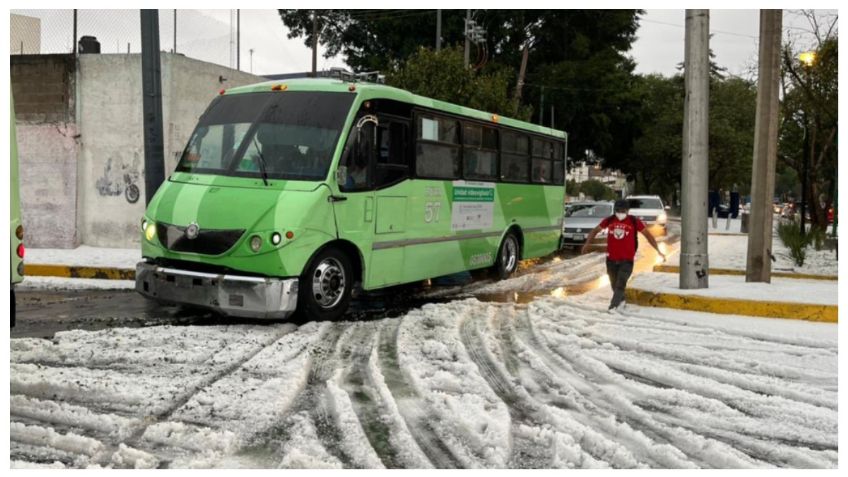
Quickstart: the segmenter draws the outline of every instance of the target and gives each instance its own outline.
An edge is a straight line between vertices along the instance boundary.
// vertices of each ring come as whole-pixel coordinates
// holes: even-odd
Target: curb
[[[786,272],[772,272],[771,276],[780,278],[801,279],[806,279],[832,281],[838,281],[839,276],[827,275],[822,275]],[[710,268],[708,273],[716,275],[731,275],[742,276],[746,275],[746,270],[715,268]],[[669,265],[654,265],[653,272],[675,273],[679,273],[679,266]]]
[[[838,306],[780,302],[766,302],[736,299],[706,297],[694,295],[680,295],[665,293],[660,293],[627,287],[625,294],[626,302],[642,306],[659,307],[720,314],[741,315],[769,318],[779,318],[832,323],[838,323]]]
[[[129,269],[109,267],[96,267],[65,265],[37,264],[24,264],[24,276],[39,276],[71,278],[105,279],[112,280],[135,280],[135,269]]]

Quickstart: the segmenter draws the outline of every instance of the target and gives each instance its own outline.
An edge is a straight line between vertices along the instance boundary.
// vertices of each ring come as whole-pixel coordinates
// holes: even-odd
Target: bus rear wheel
[[[319,253],[309,264],[300,278],[299,285],[298,308],[306,317],[322,320],[335,320],[341,317],[346,311],[349,305],[353,283],[352,268],[350,260],[346,254],[336,248],[328,248]]]
[[[516,271],[519,259],[520,245],[517,237],[513,232],[509,232],[504,238],[499,249],[498,255],[494,267],[494,271],[498,279],[504,279],[508,278]]]

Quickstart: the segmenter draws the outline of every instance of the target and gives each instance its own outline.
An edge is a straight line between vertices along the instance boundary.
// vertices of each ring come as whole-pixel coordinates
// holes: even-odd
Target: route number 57
[[[425,223],[439,222],[439,214],[441,206],[441,202],[426,202],[425,204],[424,217]]]

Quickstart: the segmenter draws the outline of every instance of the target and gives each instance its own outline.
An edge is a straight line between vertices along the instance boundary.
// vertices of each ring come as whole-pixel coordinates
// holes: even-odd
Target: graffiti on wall
[[[140,196],[140,191],[138,183],[141,177],[141,158],[137,151],[130,160],[125,157],[115,156],[109,157],[104,167],[103,173],[96,181],[95,186],[98,193],[102,196],[119,196],[123,195],[129,203],[133,203],[137,202]]]

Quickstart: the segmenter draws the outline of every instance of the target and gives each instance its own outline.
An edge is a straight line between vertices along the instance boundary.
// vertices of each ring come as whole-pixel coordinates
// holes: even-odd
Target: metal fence
[[[100,52],[105,54],[126,53],[140,53],[141,43],[139,10],[90,10],[86,9],[36,10],[12,9],[10,23],[10,54],[40,54],[73,53],[75,44],[85,37],[94,37],[99,44]],[[250,30],[253,34],[262,29],[279,36],[283,30],[282,23],[274,10],[266,10],[260,18],[253,10],[251,16],[235,10],[185,10],[163,9],[159,11],[160,47],[162,51],[175,52],[197,59],[247,71],[251,69],[254,46],[241,43],[240,56],[237,49],[240,31]],[[308,65],[304,65],[299,69],[305,69]]]

